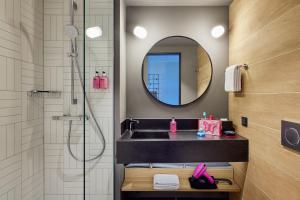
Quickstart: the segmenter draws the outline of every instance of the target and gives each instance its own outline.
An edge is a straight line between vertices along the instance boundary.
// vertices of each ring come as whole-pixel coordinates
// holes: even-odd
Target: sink
[[[158,131],[154,132],[146,131],[134,131],[131,137],[129,138],[134,139],[169,139],[169,133],[165,131]]]
[[[179,125],[176,135],[169,132],[169,127],[170,119],[137,119],[140,123],[130,128],[128,119],[122,122],[120,136],[116,141],[116,160],[118,164],[141,163],[177,163],[210,162],[248,162],[249,147],[248,139],[237,134],[235,137],[215,136],[197,137],[198,125],[198,119],[180,119],[176,120]],[[224,127],[229,125],[224,122]]]

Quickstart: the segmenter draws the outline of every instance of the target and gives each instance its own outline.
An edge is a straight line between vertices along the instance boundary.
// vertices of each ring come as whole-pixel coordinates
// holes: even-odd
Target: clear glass
[[[113,0],[85,0],[84,5],[84,31],[92,27],[89,37],[85,34],[84,43],[84,59],[83,57],[84,69],[85,91],[86,95],[84,107],[85,115],[89,116],[84,125],[84,145],[86,162],[84,163],[85,173],[85,199],[94,200],[113,200],[113,144],[113,36]],[[93,89],[93,79],[97,70],[101,76],[104,71],[108,78],[108,89]],[[105,149],[103,155],[101,155],[104,145]],[[95,37],[101,33],[103,34],[99,37]],[[95,120],[92,117],[94,112]],[[89,38],[92,36],[96,38]],[[104,135],[104,141],[102,137]],[[96,159],[90,161],[90,159]]]

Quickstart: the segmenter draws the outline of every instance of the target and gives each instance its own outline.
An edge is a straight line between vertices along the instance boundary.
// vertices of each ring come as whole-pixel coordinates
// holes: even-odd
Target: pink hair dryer
[[[207,170],[207,168],[205,164],[204,163],[200,163],[196,168],[193,173],[192,178],[196,180],[197,178],[198,180],[201,176],[205,176],[208,179],[211,184],[214,184],[215,182],[215,180],[208,174],[206,170]]]

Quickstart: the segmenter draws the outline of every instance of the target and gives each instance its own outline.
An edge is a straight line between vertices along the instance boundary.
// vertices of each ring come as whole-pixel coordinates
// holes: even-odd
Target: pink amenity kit
[[[206,134],[207,135],[221,136],[222,134],[222,121],[214,118],[212,115],[207,118],[206,115],[205,111],[203,114],[203,118],[199,119],[198,124],[198,128],[199,132],[202,132]]]
[[[219,136],[221,136],[222,125],[222,121],[220,120],[201,119],[199,119],[198,124],[199,130],[204,130],[205,132],[205,134]]]

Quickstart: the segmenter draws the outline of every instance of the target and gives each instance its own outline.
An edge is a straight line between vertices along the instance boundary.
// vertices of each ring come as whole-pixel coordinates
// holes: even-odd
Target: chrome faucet
[[[129,131],[132,132],[132,124],[137,123],[135,124],[139,124],[139,120],[135,120],[132,118],[130,118],[129,121]]]

